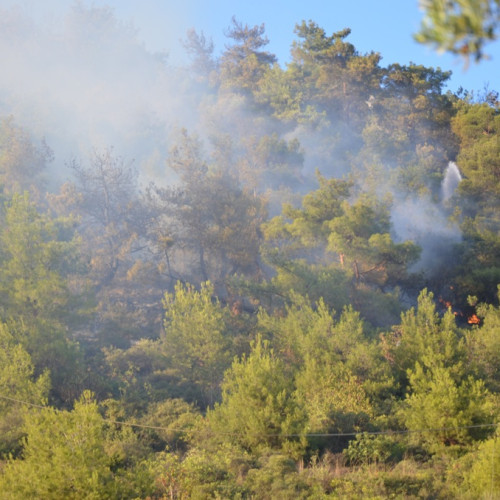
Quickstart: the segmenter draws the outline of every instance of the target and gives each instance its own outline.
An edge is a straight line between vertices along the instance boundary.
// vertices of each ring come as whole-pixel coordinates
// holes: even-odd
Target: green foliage
[[[328,304],[342,307],[341,297],[348,294],[350,302],[362,311],[369,320],[377,316],[370,314],[371,302],[376,302],[378,297],[389,297],[385,289],[409,280],[408,268],[420,255],[420,248],[412,242],[395,243],[390,234],[391,227],[388,206],[372,197],[360,196],[356,201],[348,200],[352,187],[352,182],[325,178],[318,173],[319,188],[303,197],[301,209],[284,204],[283,215],[274,218],[264,225],[264,234],[267,241],[264,254],[278,270],[273,286],[284,284],[284,295],[291,287],[306,294],[311,287],[314,299],[333,297],[337,301]],[[320,279],[332,275],[335,271],[336,277],[329,288],[322,288]],[[316,264],[308,264],[314,258]],[[322,295],[317,298],[318,290]]]
[[[500,443],[498,429],[493,437],[481,443],[474,455],[473,462],[469,470],[464,471],[464,482],[465,490],[468,494],[470,498],[494,498],[500,489]]]
[[[239,179],[246,187],[254,192],[264,193],[270,190],[277,190],[284,186],[293,187],[300,185],[302,178],[301,170],[303,166],[304,156],[299,142],[296,138],[288,141],[279,137],[277,133],[269,135],[251,135],[242,139],[245,147],[244,153],[238,163]]]
[[[92,156],[88,165],[71,164],[75,180],[48,197],[51,213],[40,207],[40,175],[51,154],[43,143],[40,147],[10,118],[0,122],[0,452],[0,498],[482,498],[497,492],[497,436],[491,436],[499,414],[499,312],[496,293],[500,277],[498,94],[489,92],[480,103],[469,93],[442,93],[450,73],[414,64],[381,66],[381,54],[361,54],[349,40],[349,28],[330,34],[312,21],[297,24],[290,63],[281,68],[267,50],[263,25],[251,27],[234,20],[227,33],[231,43],[217,59],[210,40],[191,31],[185,44],[194,65],[175,72],[192,92],[195,130],[209,131],[206,152],[201,138],[182,129],[176,138],[159,134],[152,163],[170,145],[161,187],[153,185],[142,196],[137,171],[110,149]],[[426,213],[451,215],[463,238],[448,254],[447,265],[425,279],[453,298],[453,310],[444,311],[432,293],[423,290],[414,309],[400,312],[415,300],[424,278],[411,272],[421,253],[414,241],[402,241],[390,216],[407,199],[431,205]],[[79,8],[72,10],[105,44],[108,28],[117,29],[110,11]],[[444,199],[440,190],[444,167],[455,159],[464,177],[452,197]],[[486,2],[427,2],[429,9],[461,6],[443,21],[458,20],[467,6],[481,7],[472,17],[482,18]],[[88,392],[66,412],[81,390],[98,387],[100,410]],[[406,210],[408,234],[416,234],[413,212]],[[480,323],[469,328],[464,321],[475,312]],[[424,245],[442,233],[431,231],[421,239]]]
[[[500,130],[500,113],[495,107],[485,102],[476,103],[465,100],[457,103],[457,113],[452,122],[452,127],[460,141],[460,151],[457,160],[464,177],[458,188],[458,195],[454,201],[464,237],[459,249],[459,259],[451,280],[458,307],[465,308],[468,295],[475,295],[480,302],[495,302],[497,286],[500,281],[500,222],[499,218],[500,170],[499,162],[500,148],[498,137]]]
[[[304,406],[307,416],[307,432],[312,434],[353,432],[367,427],[371,416],[373,412],[370,403],[360,382],[350,371],[340,364],[335,365],[326,359],[318,360],[309,357],[300,371],[296,376],[297,399]],[[327,437],[313,437],[309,439],[313,447],[317,443],[326,447],[333,448],[332,440]]]
[[[435,469],[428,466],[422,466],[410,460],[403,460],[393,467],[385,465],[370,465],[352,468],[345,474],[332,478],[330,489],[334,498],[441,498],[442,486],[434,480],[436,473]]]
[[[370,104],[374,111],[369,117],[362,132],[363,144],[360,158],[365,165],[358,174],[363,178],[373,175],[370,171],[371,164],[380,165],[388,186],[394,186],[389,192],[401,192],[413,195],[418,193],[438,195],[439,185],[441,181],[443,167],[456,152],[456,140],[450,130],[450,120],[454,113],[451,96],[443,93],[443,87],[450,76],[449,72],[412,64],[405,66],[395,63],[385,69],[381,78],[381,92],[375,95]],[[379,178],[375,178],[375,192],[380,190]]]
[[[356,435],[355,439],[350,441],[348,448],[344,450],[343,454],[351,465],[367,465],[375,463],[397,462],[401,460],[405,449],[397,436],[381,435],[364,433]]]
[[[255,89],[254,94],[256,102],[260,104],[267,104],[273,111],[273,116],[278,119],[286,123],[291,122],[305,123],[318,121],[320,118],[319,113],[315,112],[311,106],[305,106],[303,102],[303,91],[297,84],[298,71],[291,67],[286,71],[282,69],[279,65],[275,65],[266,71],[260,81],[259,86]]]
[[[450,369],[455,375],[463,374],[465,367],[465,347],[456,323],[453,313],[449,310],[441,317],[437,312],[432,293],[424,289],[419,296],[416,311],[414,307],[402,315],[400,325],[394,327],[391,333],[382,336],[382,342],[386,357],[393,366],[401,380],[402,388],[406,387],[408,370],[414,370],[417,362],[423,362],[427,367],[444,366]]]
[[[111,451],[113,447],[106,426],[90,393],[85,393],[71,412],[54,410],[49,408],[38,411],[33,410],[26,418],[24,429],[27,436],[25,441],[22,459],[12,459],[7,462],[0,476],[0,488],[5,498],[54,498],[115,498],[140,493],[128,488],[127,481],[119,481],[120,473],[115,471],[115,458]]]
[[[230,363],[230,339],[225,336],[225,322],[228,315],[227,309],[221,306],[218,301],[213,301],[214,291],[213,286],[208,282],[201,285],[201,291],[196,291],[193,287],[185,286],[180,283],[176,285],[175,294],[166,294],[164,299],[165,315],[165,335],[160,344],[162,350],[167,357],[172,368],[177,376],[188,381],[198,387],[204,404],[212,404],[218,399],[218,389],[224,372]]]
[[[185,475],[180,462],[179,456],[173,453],[164,451],[156,454],[144,463],[154,481],[151,486],[153,491],[153,497],[164,498],[168,496],[173,499],[182,498],[187,494],[184,488],[183,482],[185,478]]]
[[[17,343],[5,324],[0,323],[0,448],[0,456],[19,451],[20,439],[22,435],[22,426],[24,417],[27,413],[27,407],[22,403],[28,403],[39,405],[46,403],[50,384],[49,372],[45,372],[37,378],[34,375],[34,368],[30,357],[22,345]]]
[[[189,498],[243,498],[247,490],[241,483],[241,475],[249,466],[251,458],[237,447],[225,442],[215,449],[208,451],[201,447],[197,447],[190,451],[183,461],[178,482],[180,491]]]
[[[413,442],[423,443],[432,452],[436,452],[444,446],[463,446],[485,435],[489,430],[466,428],[489,423],[494,414],[494,405],[486,390],[482,381],[475,380],[471,377],[457,379],[453,374],[451,369],[442,366],[424,367],[417,363],[414,370],[409,370],[409,379],[411,392],[405,401],[400,413],[406,427],[416,433],[410,436]]]
[[[293,393],[293,381],[288,374],[282,361],[276,356],[267,343],[259,337],[253,344],[250,354],[234,360],[230,369],[226,372],[222,386],[222,402],[207,414],[207,424],[217,434],[230,437],[231,441],[255,453],[267,448],[282,449],[296,456],[304,447],[304,439],[300,437],[303,432],[305,419],[304,411],[296,400]]]
[[[220,385],[225,370],[229,367],[236,337],[232,337],[235,332],[229,327],[234,321],[228,308],[224,306],[215,298],[213,284],[203,283],[199,291],[192,286],[178,282],[173,293],[166,293],[163,302],[165,311],[163,336],[157,340],[142,339],[128,349],[105,348],[106,361],[111,376],[117,383],[128,412],[144,412],[148,403],[173,398],[182,398],[188,401],[197,403],[201,408],[211,405],[220,398]]]
[[[479,316],[482,320],[480,325],[467,332],[466,339],[468,358],[472,368],[479,378],[483,379],[487,387],[496,394],[500,391],[500,375],[497,370],[500,365],[500,308],[492,305],[483,304],[479,306],[477,311]]]
[[[350,298],[348,294],[350,281],[344,272],[335,265],[317,265],[308,263],[306,259],[290,259],[276,250],[264,250],[263,255],[276,271],[276,275],[272,277],[270,281],[254,286],[251,290],[251,294],[257,298],[262,305],[280,306],[284,303],[294,303],[294,293],[303,296],[308,296],[313,303],[322,300],[332,308],[339,310],[347,306]]]
[[[346,309],[337,321],[321,299],[314,309],[304,297],[294,294],[292,304],[287,307],[283,315],[273,316],[261,310],[257,327],[272,339],[273,345],[280,356],[294,372],[295,397],[305,412],[307,418],[306,429],[308,433],[348,432],[365,427],[372,413],[372,409],[363,385],[367,366],[373,367],[377,362],[377,357],[365,335],[364,326],[358,314],[351,309]],[[329,438],[313,437],[308,439],[310,446],[332,446]]]
[[[344,310],[339,319],[335,319],[335,312],[329,309],[322,300],[313,306],[307,298],[292,292],[290,305],[286,307],[284,313],[279,315],[271,315],[261,310],[258,319],[258,326],[260,330],[271,336],[274,348],[287,363],[297,369],[302,367],[306,359],[317,360],[327,358],[331,363],[342,362],[354,367],[364,344],[367,340],[365,336],[365,326],[359,315],[350,308]]]
[[[456,326],[454,317],[450,310],[441,319],[436,312],[432,294],[424,290],[419,297],[417,311],[412,309],[403,315],[400,327],[394,330],[391,337],[383,337],[386,349],[386,355],[398,370],[404,370],[408,379],[408,394],[398,413],[406,427],[414,432],[410,436],[411,440],[425,445],[431,452],[436,452],[443,446],[463,446],[484,434],[481,430],[477,431],[466,427],[490,422],[494,408],[490,396],[484,386],[483,381],[474,379],[467,368],[465,344]],[[400,372],[401,382],[406,385],[404,373]],[[423,432],[426,428],[432,431]]]
[[[332,353],[333,349],[329,346],[335,343],[334,330],[334,319],[332,314],[321,299],[315,310],[306,298],[296,293],[292,293],[292,303],[286,307],[284,314],[280,315],[273,315],[261,310],[258,317],[258,328],[267,336],[271,337],[275,350],[286,363],[296,369],[300,368],[307,358],[316,358],[326,353]],[[353,337],[359,339],[359,329],[353,329]]]
[[[316,175],[319,183],[318,189],[305,195],[302,200],[302,210],[293,208],[289,205],[283,206],[283,214],[286,218],[291,219],[291,222],[284,225],[284,228],[289,235],[298,239],[303,245],[308,247],[323,242],[329,233],[328,222],[339,216],[343,213],[342,206],[343,201],[349,197],[351,189],[353,185],[351,181],[340,180],[336,179],[326,179],[318,171]]]
[[[133,413],[138,409],[144,410],[150,400],[160,400],[177,395],[176,390],[176,380],[175,375],[168,371],[168,361],[165,355],[159,347],[158,342],[146,339],[142,339],[128,349],[104,348],[105,362],[107,369],[107,375],[117,387],[121,396],[121,401],[126,410]],[[185,397],[188,398],[189,393],[185,391]]]
[[[457,112],[451,122],[453,131],[458,137],[460,141],[460,150],[457,160],[465,177],[459,188],[459,193],[477,204],[465,205],[466,215],[472,216],[476,214],[472,210],[494,208],[490,205],[495,202],[498,195],[498,184],[499,172],[498,157],[500,150],[498,142],[498,135],[500,131],[500,115],[499,110],[485,102],[473,103],[466,100],[457,102]],[[486,213],[493,215],[490,211]]]
[[[471,55],[477,62],[484,57],[483,49],[485,44],[497,39],[500,20],[500,4],[498,0],[426,0],[421,2],[425,12],[420,30],[415,37],[417,41],[434,45],[440,50],[463,56],[467,61]]]
[[[0,240],[2,255],[2,265],[0,271],[0,293],[2,297],[1,315],[5,318],[21,315],[26,323],[42,325],[46,322],[60,327],[71,308],[72,295],[66,280],[71,271],[78,267],[78,250],[79,240],[73,231],[75,221],[70,218],[51,218],[48,214],[39,212],[27,193],[21,195],[16,193],[6,205],[5,212],[5,224],[1,231]]]
[[[380,204],[373,205],[369,200],[359,200],[353,204],[344,203],[342,215],[334,218],[329,222],[330,233],[328,239],[328,250],[338,253],[342,266],[352,266],[354,276],[357,281],[364,280],[380,286],[393,285],[401,279],[409,265],[418,260],[420,250],[413,242],[394,243],[389,233],[390,227],[388,208]]]
[[[141,423],[148,426],[156,427],[156,429],[146,429],[139,435],[143,439],[148,439],[151,443],[152,448],[157,449],[162,449],[167,448],[173,450],[186,448],[189,438],[201,417],[198,409],[192,404],[187,403],[184,399],[177,398],[152,403],[148,406],[147,411],[141,419]]]
[[[295,31],[301,41],[292,44],[292,62],[289,68],[300,75],[301,88],[305,103],[313,102],[320,111],[324,110],[336,128],[343,132],[348,128],[350,133],[349,144],[355,147],[358,136],[352,132],[362,130],[363,118],[371,112],[365,101],[372,94],[376,93],[380,78],[380,55],[373,53],[362,55],[358,53],[353,45],[345,40],[352,31],[347,28],[328,36],[316,23],[304,21],[296,26]]]
[[[298,473],[296,463],[286,455],[276,454],[263,455],[260,459],[257,467],[250,469],[245,479],[245,483],[251,495],[258,498],[267,499],[280,499],[285,500],[290,498],[301,499],[310,498],[311,489],[303,477]]]
[[[77,345],[65,335],[70,322],[76,328],[82,315],[80,299],[85,304],[85,283],[80,278],[85,268],[80,264],[79,239],[73,230],[75,221],[71,218],[52,218],[49,214],[39,212],[27,193],[14,195],[5,207],[5,222],[0,231],[0,317],[9,323],[11,332],[31,356],[37,375],[48,369],[51,374],[53,397],[60,400],[71,401],[81,389],[80,356]]]

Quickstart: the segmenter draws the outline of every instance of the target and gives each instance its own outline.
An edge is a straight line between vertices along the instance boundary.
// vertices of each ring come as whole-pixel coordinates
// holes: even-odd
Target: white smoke
[[[420,258],[414,267],[414,271],[424,270],[431,272],[439,268],[449,256],[454,246],[460,242],[462,238],[461,231],[457,224],[450,221],[442,206],[433,202],[428,197],[421,197],[396,201],[392,206],[391,217],[395,241],[400,242],[407,240],[412,241],[420,246],[422,250]]]
[[[110,8],[86,7],[81,1],[68,8],[67,2],[42,2],[35,2],[33,13],[28,8],[32,3],[11,6],[6,2],[0,6],[0,54],[2,62],[2,77],[0,81],[0,115],[13,115],[16,123],[29,131],[38,139],[45,138],[55,155],[52,174],[65,177],[64,165],[73,157],[86,158],[92,151],[112,147],[124,158],[135,159],[136,166],[142,171],[149,169],[156,177],[164,172],[164,164],[171,130],[177,127],[190,127],[196,121],[198,99],[183,79],[182,71],[168,65],[162,55],[149,53],[137,37],[134,28],[117,20]]]

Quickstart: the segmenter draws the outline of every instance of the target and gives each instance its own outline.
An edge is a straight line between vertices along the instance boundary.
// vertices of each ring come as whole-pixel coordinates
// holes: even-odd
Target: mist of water
[[[441,189],[442,200],[447,201],[454,193],[459,184],[462,179],[460,172],[457,165],[453,162],[449,162],[445,174],[442,184]]]

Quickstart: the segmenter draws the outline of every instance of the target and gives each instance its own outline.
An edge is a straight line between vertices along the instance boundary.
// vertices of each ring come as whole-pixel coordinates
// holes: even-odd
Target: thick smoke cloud
[[[17,123],[27,129],[38,139],[44,137],[54,151],[55,159],[52,169],[64,177],[63,165],[72,157],[85,158],[94,150],[112,147],[123,157],[135,160],[142,171],[156,176],[162,171],[170,133],[175,127],[190,126],[195,122],[196,98],[182,77],[182,72],[170,66],[163,54],[150,54],[139,40],[133,26],[119,22],[109,8],[88,7],[81,3],[56,9],[54,4],[44,2],[45,10],[38,8],[31,12],[28,8],[6,5],[0,8],[0,53],[2,57],[2,77],[0,81],[0,114],[14,116]]]

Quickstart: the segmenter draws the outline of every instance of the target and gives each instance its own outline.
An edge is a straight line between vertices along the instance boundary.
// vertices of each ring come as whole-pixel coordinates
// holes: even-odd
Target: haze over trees
[[[500,108],[498,93],[444,92],[449,73],[418,65],[384,64],[380,53],[360,53],[350,41],[348,27],[329,35],[314,20],[297,23],[290,64],[281,67],[266,47],[265,25],[249,26],[233,18],[227,32],[228,45],[218,58],[207,35],[190,30],[184,43],[189,60],[184,67],[173,67],[161,55],[150,54],[108,9],[75,5],[62,30],[70,42],[63,49],[48,29],[34,25],[41,48],[53,47],[51,65],[39,79],[47,97],[43,104],[13,65],[0,95],[0,498],[493,498],[500,489],[500,304]],[[12,35],[0,34],[0,43],[19,56],[32,45],[32,37],[17,46],[28,20],[17,10],[4,11]],[[60,94],[56,76],[65,63],[82,77]],[[134,79],[126,78],[124,61],[135,61]],[[127,95],[118,116],[111,102]],[[67,108],[75,95],[80,107]]]

